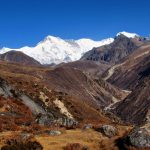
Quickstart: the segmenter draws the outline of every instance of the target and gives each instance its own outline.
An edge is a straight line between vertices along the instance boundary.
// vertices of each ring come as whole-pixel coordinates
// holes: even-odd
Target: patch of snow
[[[123,31],[124,32],[120,32],[116,35],[118,36],[122,34],[123,35],[129,38],[132,38],[139,37],[139,35],[135,33],[131,33]]]

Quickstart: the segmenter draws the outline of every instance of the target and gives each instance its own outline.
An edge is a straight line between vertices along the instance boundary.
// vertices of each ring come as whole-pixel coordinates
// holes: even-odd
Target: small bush
[[[88,150],[88,147],[86,146],[84,146],[79,143],[69,143],[71,144],[67,144],[65,148],[64,146],[64,150]]]
[[[7,141],[7,145],[4,146],[0,149],[3,150],[43,150],[43,148],[40,143],[39,143],[36,141],[30,141],[22,142],[18,142],[15,140],[10,140],[12,141]]]

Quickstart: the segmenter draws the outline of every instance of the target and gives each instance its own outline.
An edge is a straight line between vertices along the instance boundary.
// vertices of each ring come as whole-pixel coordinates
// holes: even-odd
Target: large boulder
[[[95,130],[99,131],[97,132],[100,132],[106,136],[110,138],[117,135],[118,134],[118,130],[114,127],[110,125],[103,125]]]
[[[129,144],[135,147],[140,148],[150,148],[150,134],[146,128],[143,128],[137,127],[135,128],[127,135],[126,140]]]

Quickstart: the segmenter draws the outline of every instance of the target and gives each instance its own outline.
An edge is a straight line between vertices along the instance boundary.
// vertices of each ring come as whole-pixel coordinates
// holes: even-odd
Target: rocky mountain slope
[[[132,90],[138,83],[141,79],[142,78],[144,78],[142,71],[143,72],[149,68],[150,64],[150,46],[149,42],[147,43],[146,43],[135,51],[128,57],[124,59],[119,63],[113,66],[111,70],[111,67],[104,75],[105,78],[111,83],[123,89],[127,89]]]
[[[116,108],[113,111],[114,113],[127,123],[135,124],[140,125],[138,124],[142,124],[146,122],[149,124],[150,122],[150,112],[149,114],[150,108],[150,89],[149,91],[150,83],[150,74],[149,76],[139,83],[136,87],[134,91],[130,94],[128,96],[126,99],[117,104]],[[150,73],[150,67],[147,71]]]
[[[117,102],[117,101],[110,105],[105,108],[106,110],[111,111],[121,118],[124,122],[134,124],[141,124],[145,122],[148,117],[150,105],[149,104],[150,93],[148,87],[150,86],[149,81],[150,54],[150,47],[149,40],[146,40],[137,36],[133,38],[129,38],[125,36],[120,33],[116,38],[114,42],[108,45],[93,49],[93,50],[86,53],[82,58],[84,60],[92,62],[99,62],[103,61],[110,62],[107,64],[110,64],[110,68],[105,72],[104,72],[102,76],[104,80],[106,80],[113,85],[117,86],[125,92],[129,94],[123,101]],[[105,57],[107,54],[107,58]],[[97,60],[95,59],[97,56]],[[107,59],[102,59],[105,58]]]
[[[37,105],[44,109],[48,110],[48,116],[57,119],[62,116],[67,117],[71,116],[79,121],[87,121],[85,120],[94,121],[100,121],[102,117],[100,110],[110,104],[115,100],[120,100],[124,98],[126,94],[117,88],[107,83],[101,79],[95,80],[91,78],[79,70],[71,68],[65,68],[61,67],[56,69],[43,67],[36,67],[22,66],[17,64],[13,64],[7,63],[2,61],[0,67],[1,72],[0,77],[9,83],[14,89],[10,91],[15,91],[13,96],[15,99],[15,95],[20,99],[28,102],[26,103],[27,107],[34,105],[30,108],[32,113],[34,111],[33,107]],[[43,114],[42,108],[38,109]],[[84,111],[82,108],[84,105]],[[63,107],[65,110],[64,112]]]
[[[46,80],[52,88],[56,90],[62,91],[71,95],[79,99],[87,104],[92,105],[98,109],[105,107],[111,103],[112,101],[113,103],[113,99],[118,99],[118,100],[122,99],[125,95],[125,93],[116,88],[111,85],[107,83],[101,79],[96,80],[79,70],[77,69],[72,68],[68,67],[60,67],[46,73],[46,77],[43,78],[46,79]]]
[[[83,60],[79,60],[77,61],[76,61],[68,63],[63,63],[61,64],[56,66],[56,68],[61,66],[62,67],[67,67],[76,69],[80,70],[96,79],[97,77],[97,79],[105,72],[111,67],[111,64],[108,63],[103,61],[99,62],[93,61]]]
[[[53,68],[38,66],[33,67],[5,62],[1,60],[0,65],[1,74],[0,72],[0,132],[0,148],[23,147],[37,147],[41,149],[50,149],[48,148],[64,149],[64,146],[69,147],[78,141],[90,148],[99,150],[99,148],[103,147],[107,150],[111,147],[114,149],[119,150],[119,147],[115,144],[117,139],[121,137],[128,131],[128,127],[114,124],[114,120],[109,119],[102,111],[102,107],[106,106],[114,100],[118,98],[119,100],[125,96],[124,93],[117,88],[107,83],[101,79],[98,81],[94,80],[79,70],[71,68],[67,68],[60,67],[55,69]],[[113,138],[109,139],[102,133],[95,130],[104,124],[113,124],[115,130]],[[110,133],[109,128],[106,132]],[[50,143],[46,143],[49,139]],[[68,142],[74,142],[71,144]]]
[[[127,122],[133,124],[141,124],[146,121],[149,117],[150,101],[150,94],[149,90],[150,84],[150,45],[148,40],[146,43],[144,43],[127,57],[126,57],[120,61],[120,62],[113,66],[109,69],[103,75],[105,80],[106,80],[112,84],[130,93],[124,100],[120,102],[113,105],[112,108],[114,113],[127,123]]]
[[[138,38],[140,37],[130,38],[129,38],[123,34],[120,33],[115,39],[113,43],[96,48],[92,49],[92,50],[85,53],[81,59],[81,60],[85,60],[100,61],[104,61],[109,62],[114,64],[115,63],[119,61],[124,58],[130,54],[135,50],[141,45],[144,43]]]

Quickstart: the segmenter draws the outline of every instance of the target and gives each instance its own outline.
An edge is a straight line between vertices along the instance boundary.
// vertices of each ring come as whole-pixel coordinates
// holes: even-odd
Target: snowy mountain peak
[[[64,40],[59,37],[57,37],[49,35],[49,36],[46,37],[45,40],[53,41],[57,41]]]
[[[28,46],[20,48],[21,49],[15,49],[7,48],[5,47],[0,50],[0,54],[4,54],[5,53],[13,50],[18,51],[20,51],[33,58],[38,61],[42,64],[58,64],[64,62],[69,62],[79,60],[83,55],[83,54],[92,49],[95,47],[98,47],[112,43],[115,40],[112,38],[110,38],[99,41],[95,41],[91,39],[85,38],[84,38],[77,40],[63,40],[62,38],[49,35],[45,39],[40,42],[34,47],[28,47]],[[135,33],[130,33],[123,31],[124,32],[120,32],[116,35],[118,36],[122,34],[130,38],[139,37],[137,36],[140,36]]]
[[[19,49],[16,49],[4,48],[0,50],[0,54],[2,54],[12,50],[19,51],[20,51],[40,62],[42,64],[53,64],[51,63],[58,64],[64,62],[69,62],[79,60],[82,56],[85,53],[93,48],[112,43],[115,40],[111,38],[110,39],[106,39],[101,41],[96,41],[89,39],[70,40],[64,40],[58,37],[51,36],[47,36],[45,39],[40,42],[34,47],[23,47]]]
[[[40,41],[37,45],[44,43],[56,43],[60,41],[62,41],[62,39],[58,37],[52,36],[48,35],[50,36],[45,37],[44,40]]]
[[[131,33],[123,31],[124,32],[119,32],[117,35],[117,36],[122,35],[127,36],[125,37],[132,38],[139,37],[139,35],[135,33]]]

